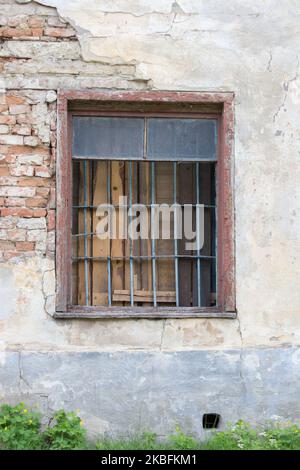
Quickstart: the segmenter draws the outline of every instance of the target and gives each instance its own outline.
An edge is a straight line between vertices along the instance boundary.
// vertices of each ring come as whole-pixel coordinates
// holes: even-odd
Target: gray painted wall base
[[[175,425],[179,424],[185,432],[191,432],[199,436],[203,435],[202,424],[202,414],[206,412],[219,412],[222,418],[221,427],[241,419],[261,423],[273,419],[297,421],[300,417],[300,349],[292,347],[285,348],[214,351],[160,352],[65,352],[21,352],[7,351],[2,358],[0,370],[0,385],[1,401],[13,403],[23,401],[30,406],[38,405],[45,417],[60,408],[78,410],[91,434],[98,435],[104,432],[115,434],[151,430],[162,436],[174,431]]]

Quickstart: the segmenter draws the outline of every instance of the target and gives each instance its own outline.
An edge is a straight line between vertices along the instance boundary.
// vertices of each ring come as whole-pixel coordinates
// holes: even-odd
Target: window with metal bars
[[[217,305],[217,256],[216,167],[218,152],[218,120],[214,118],[176,117],[153,115],[88,116],[79,114],[72,117],[72,280],[71,292],[72,305],[91,307],[150,307],[155,308],[202,307],[212,307]],[[201,230],[197,207],[202,206],[204,215],[202,219],[204,235],[203,245],[187,250],[187,237],[183,228],[180,238],[175,237],[177,218],[170,212],[170,238],[153,237],[154,214],[157,206],[163,204],[169,206],[175,205],[183,210],[187,206],[191,207],[192,229],[197,238]],[[106,204],[113,208],[118,232],[121,218],[126,217],[130,228],[134,218],[131,209],[140,205],[145,209],[143,221],[148,223],[146,233],[135,239],[130,238],[127,227],[126,235],[117,233],[104,239],[99,238],[97,229],[100,218],[98,208]],[[143,232],[140,218],[136,232]]]

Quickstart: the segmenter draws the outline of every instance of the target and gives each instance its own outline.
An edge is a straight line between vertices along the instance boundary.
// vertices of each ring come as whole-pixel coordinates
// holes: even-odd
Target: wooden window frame
[[[56,192],[57,196],[56,215],[56,280],[57,290],[55,318],[80,318],[84,319],[133,318],[236,318],[235,291],[235,253],[233,190],[234,168],[233,164],[234,150],[234,94],[230,92],[219,93],[201,92],[170,92],[160,91],[136,92],[132,91],[112,92],[80,91],[61,90],[58,94],[58,139],[56,177]],[[143,114],[143,108],[150,103],[158,107],[163,106],[164,112],[174,112],[174,106],[176,106],[176,115],[181,114],[180,107],[184,108],[185,116],[190,116],[196,108],[206,110],[204,116],[216,117],[219,121],[217,187],[217,262],[218,296],[216,307],[116,307],[71,306],[71,254],[72,166],[71,136],[70,121],[71,112],[78,110],[90,115],[104,107],[116,115],[126,106],[132,106]]]

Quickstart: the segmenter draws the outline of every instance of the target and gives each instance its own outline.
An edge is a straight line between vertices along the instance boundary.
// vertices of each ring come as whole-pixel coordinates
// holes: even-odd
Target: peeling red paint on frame
[[[56,318],[116,318],[135,317],[157,318],[172,317],[176,318],[197,317],[218,317],[235,318],[235,259],[233,186],[234,178],[233,155],[234,147],[234,94],[230,92],[219,93],[205,92],[179,92],[157,91],[138,92],[132,91],[118,91],[110,92],[61,90],[58,94],[58,145],[57,168],[57,235],[56,258],[57,286],[57,299]],[[218,277],[218,307],[200,308],[177,308],[172,311],[161,308],[153,309],[152,312],[134,313],[131,309],[119,307],[102,308],[92,307],[71,307],[71,300],[71,187],[71,137],[68,110],[73,103],[82,103],[88,113],[91,102],[97,102],[101,109],[101,102],[111,103],[114,111],[118,103],[134,103],[136,111],[139,103],[159,103],[200,105],[219,104],[221,108],[219,119],[219,147],[217,179],[218,227],[217,237],[218,241],[217,253]]]

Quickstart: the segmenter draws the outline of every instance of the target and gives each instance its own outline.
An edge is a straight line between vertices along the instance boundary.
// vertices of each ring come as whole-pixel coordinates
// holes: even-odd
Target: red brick
[[[35,177],[29,177],[23,176],[25,177],[20,177],[18,182],[19,186],[31,187],[34,186],[49,186],[50,182],[49,178]]]
[[[5,205],[7,207],[23,207],[24,205],[24,200],[23,198],[15,197],[9,197],[4,199],[4,203],[2,204],[0,202],[0,205]]]
[[[16,118],[15,116],[5,115],[0,116],[0,124],[14,125],[16,122]]]
[[[36,166],[35,169],[35,176],[40,177],[46,178],[51,176],[49,168],[44,166]]]
[[[13,207],[5,207],[0,210],[2,218],[3,217],[9,216],[28,217],[33,217],[33,212],[32,210],[27,208]]]
[[[40,197],[35,197],[31,198],[27,198],[25,202],[25,205],[28,207],[47,207],[47,199]]]
[[[50,188],[50,194],[49,203],[49,207],[50,209],[54,209],[56,206],[56,189],[54,188]]]
[[[64,28],[46,27],[44,31],[44,35],[47,36],[59,38],[64,38],[73,37],[75,36],[75,32],[72,30],[68,28]]]
[[[24,124],[29,125],[33,124],[33,120],[32,116],[31,116],[27,114],[20,114],[16,116],[16,120],[18,124]]]
[[[43,28],[32,28],[31,31],[31,35],[34,37],[39,37],[43,36]]]
[[[0,104],[0,113],[4,112],[8,110],[8,106],[5,104]]]
[[[5,251],[3,257],[4,260],[8,260],[15,257],[19,257],[20,256],[20,252],[16,251]]]
[[[32,35],[31,33],[31,29],[29,28],[8,28],[4,27],[6,28],[0,28],[0,36],[5,37],[12,38],[27,37]]]
[[[48,212],[47,221],[47,225],[48,231],[50,231],[55,229],[55,210],[49,210]]]
[[[35,247],[35,243],[33,242],[16,242],[16,249],[20,251],[33,251]]]
[[[50,188],[43,187],[39,187],[37,188],[36,189],[36,195],[39,196],[44,197],[42,198],[47,198],[49,194],[50,190]]]
[[[42,28],[44,26],[45,20],[43,17],[36,16],[32,16],[28,18],[28,23],[31,28]]]
[[[26,103],[25,99],[21,97],[13,95],[6,95],[6,103],[9,105],[21,105]]]
[[[13,242],[9,241],[1,241],[0,239],[0,250],[3,251],[10,250],[14,250],[15,246]]]
[[[8,176],[9,174],[9,168],[6,166],[2,166],[4,167],[0,167],[0,176]]]
[[[27,136],[31,135],[31,126],[22,125],[16,124],[12,129],[12,133],[15,134],[13,133],[20,135]]]

